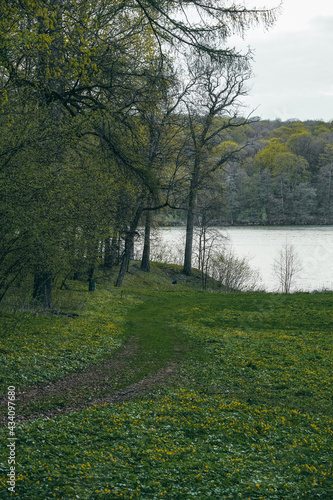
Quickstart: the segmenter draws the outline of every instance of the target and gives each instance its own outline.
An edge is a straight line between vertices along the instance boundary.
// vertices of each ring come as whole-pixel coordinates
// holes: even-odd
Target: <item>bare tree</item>
[[[251,75],[248,58],[214,60],[202,57],[194,61],[188,71],[193,83],[188,94],[183,98],[188,121],[188,145],[185,153],[187,157],[188,183],[187,218],[186,241],[183,273],[191,276],[194,221],[198,195],[205,185],[206,179],[222,168],[242,150],[245,145],[239,145],[229,139],[226,132],[232,128],[242,126],[250,121],[245,118],[239,118],[239,99],[247,93],[246,84]]]
[[[207,282],[211,260],[218,249],[224,248],[227,238],[221,232],[217,226],[219,221],[216,216],[220,203],[220,197],[222,193],[217,190],[215,185],[203,191],[198,198],[198,202],[196,218],[196,225],[194,233],[194,241],[195,253],[197,258],[194,264],[201,272],[202,286],[204,290],[207,288]]]
[[[277,257],[274,262],[273,268],[276,276],[278,280],[282,293],[290,293],[291,288],[295,281],[295,279],[299,274],[302,268],[299,258],[295,250],[293,245],[286,243],[280,251]]]
[[[204,222],[206,221],[201,221],[200,225],[196,227],[196,235],[198,239],[197,252],[197,258],[198,267],[201,272],[201,277],[202,287],[205,291],[207,287],[207,283],[209,272],[209,268],[216,246],[222,243],[223,245],[223,237],[220,233],[217,228],[210,227]]]

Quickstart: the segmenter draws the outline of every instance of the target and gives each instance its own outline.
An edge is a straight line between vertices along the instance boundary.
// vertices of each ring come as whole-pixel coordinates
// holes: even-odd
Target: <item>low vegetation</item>
[[[52,417],[31,416],[37,409],[22,397],[18,400],[17,411],[22,421],[16,425],[16,489],[11,495],[7,490],[8,429],[3,427],[0,434],[2,443],[0,472],[4,498],[37,499],[95,499],[99,498],[150,499],[230,498],[258,499],[333,498],[332,458],[333,424],[332,399],[332,294],[285,294],[200,292],[200,274],[181,279],[178,266],[155,264],[149,274],[132,267],[122,291],[100,286],[95,293],[58,291],[58,303],[67,303],[67,309],[78,312],[78,317],[46,315],[23,311],[1,310],[1,328],[5,327],[6,337],[1,340],[2,363],[7,363],[1,385],[5,394],[8,385],[16,385],[16,391],[29,393],[32,384],[51,384],[70,373],[77,373],[79,391],[79,373],[110,358],[116,360],[125,345],[137,345],[137,351],[128,358],[117,380],[97,403],[90,399],[99,394],[85,385],[80,402],[87,402],[81,410],[73,412],[70,385],[52,402],[45,397],[40,403],[54,412]],[[132,397],[110,404],[106,401],[109,395],[132,393]],[[143,392],[140,380],[152,380]]]

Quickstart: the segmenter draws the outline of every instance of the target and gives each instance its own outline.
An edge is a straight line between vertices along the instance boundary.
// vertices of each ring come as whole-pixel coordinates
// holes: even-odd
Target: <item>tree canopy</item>
[[[174,1],[168,0],[6,0],[0,3],[0,128],[2,132],[0,144],[0,211],[3,222],[0,238],[0,299],[16,282],[27,283],[35,300],[47,307],[52,307],[52,285],[58,276],[64,277],[82,268],[91,281],[102,256],[109,252],[109,262],[119,262],[123,256],[123,269],[129,258],[137,226],[143,213],[185,198],[190,162],[199,139],[200,145],[194,154],[211,174],[232,157],[240,142],[224,134],[228,128],[240,127],[242,120],[237,121],[234,112],[228,115],[228,110],[234,107],[234,97],[242,95],[250,58],[250,54],[240,54],[226,44],[230,34],[241,33],[259,23],[270,28],[279,11],[243,7],[221,1],[199,0]],[[184,81],[179,63],[189,57],[190,52],[197,60],[195,81]],[[220,92],[215,77],[219,69],[224,75],[225,91]],[[200,85],[212,85],[199,103]],[[216,69],[207,80],[209,64]],[[195,103],[190,101],[196,91]]]

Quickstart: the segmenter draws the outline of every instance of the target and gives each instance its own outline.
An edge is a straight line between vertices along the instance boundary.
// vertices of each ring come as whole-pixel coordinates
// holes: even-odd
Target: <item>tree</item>
[[[150,270],[150,244],[151,222],[151,215],[149,209],[147,212],[146,210],[145,223],[144,243],[143,248],[142,259],[140,269],[145,272],[149,272]]]
[[[178,181],[178,172],[179,166],[177,162],[179,147],[182,147],[182,141],[178,139],[182,134],[182,128],[183,122],[177,113],[178,107],[186,90],[179,91],[179,83],[170,66],[166,77],[165,85],[160,85],[156,88],[152,87],[150,94],[151,98],[137,106],[136,113],[131,121],[127,121],[128,129],[123,131],[121,141],[126,137],[126,144],[131,152],[127,157],[132,166],[133,173],[136,173],[140,186],[135,206],[136,210],[134,218],[130,224],[130,231],[126,232],[125,249],[120,271],[116,282],[116,286],[121,286],[124,276],[125,263],[129,264],[131,249],[133,245],[134,238],[141,215],[145,215],[145,241],[141,268],[148,272],[150,256],[150,234],[151,214],[162,208],[170,206],[170,197]],[[132,241],[130,245],[126,244],[128,238]]]
[[[247,93],[245,85],[250,76],[249,64],[247,59],[234,60],[226,59],[214,61],[201,57],[190,71],[193,82],[191,90],[184,100],[184,104],[186,108],[188,123],[188,145],[186,150],[189,180],[187,208],[187,216],[186,239],[183,272],[187,275],[191,275],[192,259],[192,250],[195,210],[199,191],[204,187],[205,179],[220,169],[242,149],[237,143],[228,139],[227,130],[247,124],[247,119],[238,118],[239,98]]]
[[[269,207],[266,212],[270,213],[270,222],[281,223],[283,224],[300,222],[302,215],[299,211],[299,198],[302,193],[298,185],[307,181],[310,175],[308,162],[302,156],[298,156],[290,151],[286,145],[282,144],[279,139],[273,138],[268,143],[261,151],[256,154],[254,161],[255,167],[261,171],[266,173],[266,180],[269,180],[268,190],[271,193],[267,195]],[[304,212],[307,210],[304,206]]]
[[[26,110],[11,119],[12,126],[19,133],[15,141],[12,133],[11,143],[1,144],[1,150],[6,156],[0,160],[1,181],[0,186],[0,212],[3,223],[1,234],[1,258],[0,287],[5,294],[8,284],[14,279],[24,280],[30,276],[34,277],[31,284],[33,298],[46,307],[51,307],[52,303],[51,298],[53,278],[61,272],[67,274],[71,268],[75,269],[78,261],[84,260],[83,256],[91,252],[87,242],[101,232],[114,213],[112,198],[114,185],[105,169],[105,159],[101,157],[99,148],[94,149],[87,138],[82,139],[75,136],[73,120],[62,122],[60,143],[63,154],[62,163],[58,164],[57,149],[58,140],[54,128],[54,120],[43,111],[42,118],[33,114],[31,107],[26,106]],[[14,155],[5,154],[8,145],[16,150]],[[2,113],[0,120],[6,122],[6,116]]]
[[[112,213],[114,206],[107,201],[99,212],[94,207],[105,200],[106,188],[112,198],[109,180],[113,178],[106,173],[99,161],[104,151],[95,140],[96,121],[101,122],[101,109],[110,115],[110,107],[117,111],[123,109],[125,113],[146,91],[147,74],[156,72],[152,65],[154,50],[145,43],[150,36],[144,24],[130,25],[136,15],[120,16],[118,25],[113,24],[113,17],[118,11],[116,4],[105,13],[103,2],[65,2],[53,0],[49,2],[14,2],[7,13],[10,22],[1,24],[3,36],[0,65],[4,115],[17,124],[23,116],[34,123],[26,142],[15,138],[14,150],[4,145],[3,170],[5,179],[15,163],[15,175],[10,175],[10,181],[4,183],[3,189],[5,202],[4,213],[8,228],[2,240],[3,255],[7,262],[2,289],[5,293],[13,279],[24,273],[24,262],[29,262],[29,271],[34,273],[33,297],[45,307],[51,307],[52,282],[59,265],[65,267],[76,261],[89,261],[89,274],[91,279],[105,228],[105,207],[110,209],[108,226],[112,223]],[[80,192],[73,187],[72,174],[78,184],[84,175],[79,165],[96,170]],[[131,40],[131,50],[125,53],[116,32],[121,28]],[[101,34],[117,38],[117,49],[111,53]],[[74,170],[68,166],[67,158],[75,156],[74,149],[79,142],[81,162],[73,162]],[[10,260],[19,246],[24,250],[25,259]],[[27,230],[20,230],[21,212],[26,214],[28,219]],[[124,75],[124,69],[132,71],[135,58],[136,74]],[[81,258],[77,254],[78,240],[82,241]],[[77,135],[70,145],[67,137],[73,138],[72,127]],[[104,189],[94,180],[103,177]],[[23,181],[31,175],[35,182],[29,184]],[[74,246],[76,254],[71,256],[70,251]],[[118,116],[113,111],[113,124]],[[82,209],[88,206],[89,202],[89,214]],[[112,106],[107,104],[112,94]],[[17,162],[19,151],[22,162]],[[88,194],[88,200],[79,199]],[[136,164],[129,162],[134,171]],[[118,160],[122,152],[116,151]],[[76,221],[72,231],[72,218]],[[25,153],[30,161],[23,160]],[[112,32],[103,31],[107,26]],[[94,159],[88,155],[94,151]],[[120,79],[124,85],[119,89]],[[15,118],[10,117],[15,109]],[[118,66],[112,58],[117,58]]]
[[[244,30],[260,21],[269,24],[276,18],[273,11],[228,7],[222,1],[217,3],[190,1],[187,6],[195,6],[202,15],[201,26],[178,16],[183,8],[183,2],[140,0],[128,2],[93,0],[48,0],[15,0],[2,2],[0,8],[0,102],[4,113],[3,122],[23,123],[27,116],[33,123],[33,135],[24,135],[24,142],[9,129],[10,147],[3,144],[1,171],[4,175],[2,211],[5,216],[5,228],[1,237],[1,258],[6,261],[3,286],[4,292],[15,278],[20,277],[29,263],[29,273],[34,273],[33,296],[46,306],[51,306],[51,285],[55,274],[81,260],[87,254],[92,263],[101,249],[100,241],[108,237],[119,225],[114,219],[116,203],[105,202],[112,174],[103,170],[100,160],[105,153],[104,144],[108,145],[107,165],[112,164],[123,176],[121,182],[126,186],[128,174],[137,190],[131,201],[126,222],[127,230],[126,252],[130,246],[134,228],[133,222],[138,220],[140,210],[145,208],[146,198],[160,190],[159,180],[151,162],[145,163],[135,156],[138,148],[126,140],[136,128],[136,116],[151,99],[152,93],[168,84],[166,70],[169,63],[168,53],[172,47],[181,51],[190,46],[197,52],[218,56],[234,57],[234,50],[216,47],[232,32]],[[72,167],[67,160],[78,145],[84,149],[85,168],[95,172],[84,191],[88,195],[92,210],[82,210],[79,192],[74,188],[75,180],[85,178],[79,160]],[[94,186],[94,178],[98,178],[98,200],[91,196]],[[101,221],[96,206],[103,207]],[[106,181],[103,189],[99,182],[102,177]],[[105,141],[105,121],[108,133]]]
[[[59,144],[56,136],[50,140],[55,131],[52,114],[33,109],[29,100],[15,99],[16,110],[21,112],[12,117],[10,107],[6,108],[1,117],[1,123],[11,122],[9,143],[1,144],[3,155],[0,160],[1,184],[0,188],[1,192],[0,211],[2,216],[4,232],[2,234],[2,287],[2,298],[10,282],[31,271],[35,276],[33,284],[33,297],[47,306],[51,306],[51,283],[50,270],[59,259],[54,245],[57,240],[64,243],[64,227],[61,219],[64,215],[63,201],[68,193],[62,190],[64,177],[57,182],[58,172],[54,146]],[[41,271],[47,258],[51,266]]]
[[[188,0],[184,11],[184,2],[167,0],[155,1],[151,0],[117,1],[87,0],[75,1],[51,0],[47,1],[14,0],[1,2],[1,29],[0,64],[2,76],[2,90],[6,92],[13,88],[29,88],[45,97],[46,102],[59,101],[68,112],[74,114],[86,108],[112,108],[113,102],[106,101],[117,93],[117,101],[122,100],[125,107],[138,96],[130,90],[138,86],[140,81],[150,70],[150,57],[156,53],[157,46],[159,61],[163,62],[167,50],[192,47],[200,53],[234,56],[234,49],[218,48],[221,42],[235,32],[244,33],[249,27],[262,23],[267,26],[273,25],[279,9],[249,9],[242,7],[226,6],[224,1],[218,0],[212,5],[210,1]],[[198,12],[200,22],[190,21],[185,11],[192,8]],[[40,64],[42,60],[48,79],[40,82]],[[61,88],[55,88],[49,82],[56,79],[62,82]],[[56,61],[52,62],[56,53]]]
[[[319,165],[319,169],[317,179],[317,189],[319,196],[319,212],[322,220],[325,224],[330,223],[333,219],[333,144],[327,144],[325,148],[324,153],[320,156]]]
[[[282,293],[290,293],[291,288],[294,283],[296,278],[300,272],[302,268],[299,258],[292,244],[285,243],[287,244],[280,250],[277,258],[275,259],[273,267],[279,283]]]
[[[245,171],[238,162],[231,162],[225,167],[223,178],[223,184],[225,191],[224,195],[225,199],[225,205],[226,215],[228,223],[233,224],[239,222],[244,222],[244,218],[246,217],[246,195],[251,181]]]

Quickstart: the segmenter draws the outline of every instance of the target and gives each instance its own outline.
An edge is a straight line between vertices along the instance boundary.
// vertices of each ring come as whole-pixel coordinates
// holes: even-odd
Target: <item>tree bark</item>
[[[48,271],[41,271],[35,273],[34,280],[33,294],[33,298],[45,308],[52,308],[52,273]]]
[[[130,261],[133,250],[134,239],[136,231],[143,209],[143,204],[140,204],[131,223],[130,227],[127,233],[125,241],[125,248],[121,265],[117,279],[115,285],[117,287],[121,287],[122,285],[125,274],[129,266]]]
[[[151,220],[150,211],[146,211],[145,229],[144,244],[142,257],[141,266],[141,270],[145,272],[149,272],[150,270],[150,238]]]
[[[192,252],[193,244],[194,222],[198,184],[198,169],[196,165],[192,176],[189,195],[189,199],[187,215],[186,240],[185,246],[184,261],[183,273],[188,276],[191,276],[192,272]]]
[[[104,241],[104,267],[108,269],[110,269],[112,268],[111,261],[112,260],[111,255],[111,244],[110,237],[106,237]]]

